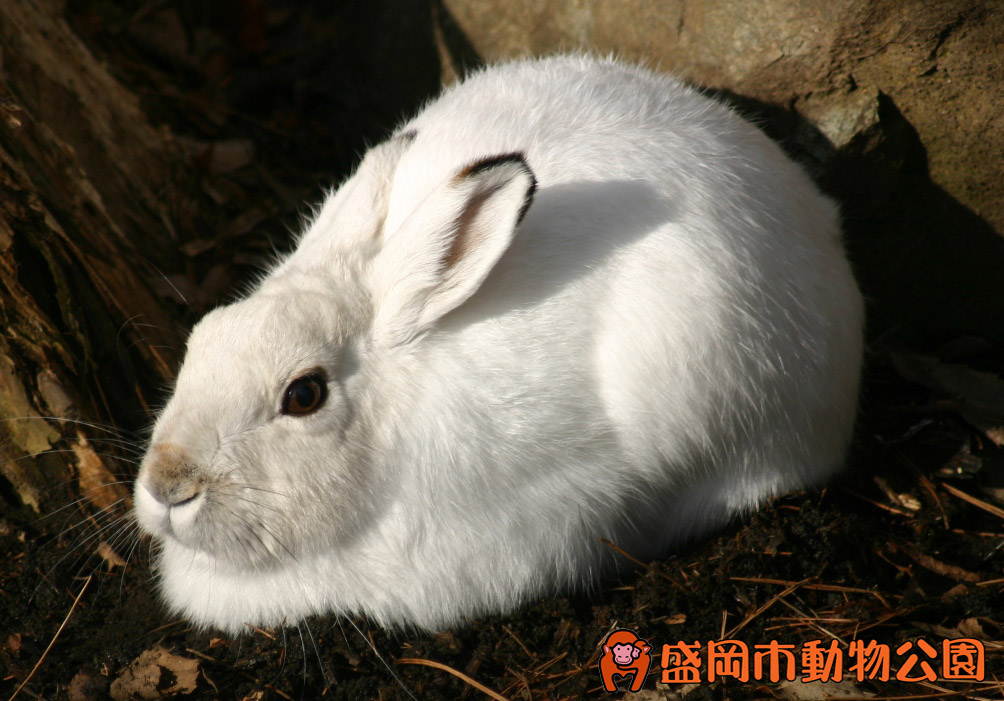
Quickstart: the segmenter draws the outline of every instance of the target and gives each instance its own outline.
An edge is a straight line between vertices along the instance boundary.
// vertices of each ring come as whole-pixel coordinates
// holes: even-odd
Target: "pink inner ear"
[[[472,249],[482,243],[478,238],[476,228],[471,226],[485,202],[491,194],[491,190],[475,195],[467,208],[462,214],[458,223],[458,233],[443,260],[443,269],[449,268],[459,261]]]
[[[611,651],[610,652],[610,647],[606,645],[603,646],[604,653],[605,655],[609,655]]]
[[[632,647],[632,649],[631,654],[633,658],[638,658],[642,652],[643,651],[636,647]]]

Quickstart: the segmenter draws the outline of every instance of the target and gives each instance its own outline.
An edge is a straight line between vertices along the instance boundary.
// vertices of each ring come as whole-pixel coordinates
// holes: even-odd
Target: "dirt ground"
[[[954,338],[929,347],[905,349],[885,336],[872,338],[855,446],[846,472],[823,491],[787,495],[709,539],[653,563],[638,563],[625,554],[621,574],[597,591],[539,601],[510,616],[479,619],[461,629],[434,634],[382,630],[361,619],[317,618],[287,630],[251,630],[237,638],[194,629],[166,615],[156,598],[146,543],[133,548],[119,514],[100,516],[83,501],[40,519],[0,487],[0,697],[63,699],[135,698],[306,699],[484,698],[569,699],[602,694],[596,665],[606,633],[629,627],[654,645],[736,639],[750,645],[835,640],[846,654],[854,640],[873,640],[895,649],[922,638],[940,648],[944,639],[979,639],[985,648],[985,681],[896,681],[896,675],[922,677],[921,665],[903,672],[909,653],[893,655],[888,681],[857,678],[846,664],[840,683],[805,685],[723,679],[656,689],[662,666],[656,656],[643,698],[1004,698],[1004,356],[979,337]],[[360,152],[437,88],[439,72],[403,66],[390,102],[385,85],[347,83],[339,77],[370,70],[358,46],[333,41],[353,17],[311,3],[302,13],[246,3],[117,4],[80,2],[67,5],[74,27],[121,81],[135,91],[154,121],[170,128],[202,177],[192,202],[214,201],[216,207],[192,206],[189,239],[176,260],[165,262],[165,298],[179,290],[189,305],[178,304],[178,323],[187,325],[249,277],[274,248],[285,245],[309,202],[350,170]],[[128,443],[99,445],[128,480],[148,416],[122,416],[117,428]]]

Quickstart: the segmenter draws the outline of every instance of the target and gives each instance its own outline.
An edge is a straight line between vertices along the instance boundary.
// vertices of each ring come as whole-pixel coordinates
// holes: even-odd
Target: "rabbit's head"
[[[496,157],[467,166],[434,189],[393,232],[383,230],[394,166],[413,138],[406,133],[373,150],[357,172],[323,208],[296,251],[248,297],[207,314],[193,330],[173,395],[157,422],[136,486],[136,509],[141,526],[157,538],[169,539],[240,569],[269,568],[334,547],[364,530],[392,492],[372,455],[375,431],[381,430],[381,411],[399,389],[388,385],[384,371],[445,314],[464,302],[476,290],[509,245],[534,194],[535,178],[519,154]]]

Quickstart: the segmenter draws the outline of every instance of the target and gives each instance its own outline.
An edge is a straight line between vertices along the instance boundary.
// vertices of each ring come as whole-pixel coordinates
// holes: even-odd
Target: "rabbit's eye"
[[[312,413],[322,406],[327,396],[327,390],[325,378],[321,373],[311,373],[293,381],[286,390],[283,400],[281,410],[283,414],[295,416],[304,416]]]

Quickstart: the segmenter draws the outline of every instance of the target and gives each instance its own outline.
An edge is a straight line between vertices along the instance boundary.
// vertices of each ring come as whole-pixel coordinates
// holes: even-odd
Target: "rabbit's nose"
[[[180,506],[195,499],[201,492],[201,481],[197,477],[196,463],[183,450],[171,444],[163,443],[152,446],[145,459],[142,468],[144,475],[144,485],[156,500],[169,507]]]
[[[156,482],[152,483],[151,493],[157,500],[169,507],[175,507],[184,505],[198,497],[201,492],[201,487],[193,481],[187,481],[187,482],[167,487],[160,485]]]

